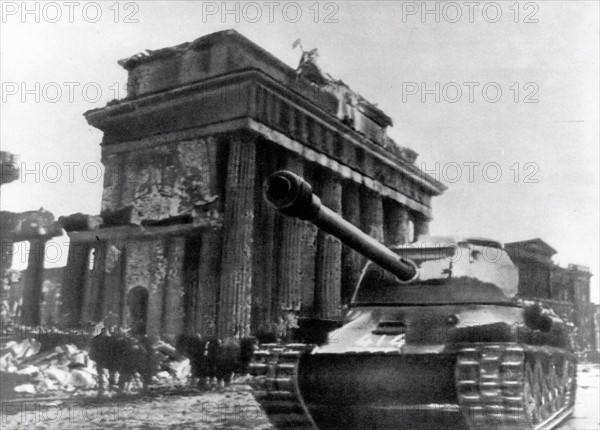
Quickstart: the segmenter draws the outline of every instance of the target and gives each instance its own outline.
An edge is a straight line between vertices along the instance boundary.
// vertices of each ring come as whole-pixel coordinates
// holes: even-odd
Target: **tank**
[[[340,328],[312,322],[312,327],[325,327],[331,330],[326,336],[313,336],[319,342],[262,344],[255,352],[250,366],[255,397],[275,427],[282,429],[401,429],[428,428],[497,429],[548,429],[556,426],[573,412],[576,387],[576,360],[569,326],[550,310],[518,298],[518,272],[499,241],[480,238],[419,237],[416,242],[387,247],[370,237],[322,204],[308,183],[291,172],[281,171],[270,176],[264,183],[264,197],[282,213],[309,221],[369,259]]]

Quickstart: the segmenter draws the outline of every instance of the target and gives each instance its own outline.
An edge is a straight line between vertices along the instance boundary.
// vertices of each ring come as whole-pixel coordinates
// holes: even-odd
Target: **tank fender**
[[[495,323],[485,324],[474,326],[460,327],[455,330],[452,340],[455,343],[489,342],[511,342],[516,341],[516,333],[515,326],[504,322],[497,322]]]

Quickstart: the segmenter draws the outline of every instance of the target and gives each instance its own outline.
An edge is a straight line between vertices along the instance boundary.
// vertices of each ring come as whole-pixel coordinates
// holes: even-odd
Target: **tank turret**
[[[414,262],[403,258],[341,217],[332,210],[321,204],[320,198],[312,192],[312,187],[300,177],[289,171],[280,171],[273,174],[264,182],[264,198],[283,214],[312,222],[320,229],[340,239],[341,242],[355,250],[395,275],[400,281],[407,282],[414,280],[418,272],[417,268]]]

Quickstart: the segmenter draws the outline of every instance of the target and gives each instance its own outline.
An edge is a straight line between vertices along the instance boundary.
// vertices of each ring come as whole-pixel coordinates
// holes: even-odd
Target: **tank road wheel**
[[[549,391],[543,373],[541,363],[536,361],[533,367],[528,363],[526,367],[526,374],[523,395],[525,416],[529,423],[534,426],[548,418],[550,414],[549,396]]]
[[[564,398],[563,403],[563,407],[568,407],[573,406],[575,402],[576,386],[576,363],[571,359],[567,358],[563,365],[563,369],[560,381],[560,386],[563,393]]]
[[[550,416],[551,410],[550,391],[548,387],[547,381],[543,373],[541,363],[537,361],[533,366],[529,363],[526,365],[525,378],[523,390],[523,407],[526,420],[533,425],[540,423]]]
[[[559,383],[558,378],[556,372],[556,367],[554,363],[551,363],[549,369],[549,371],[546,377],[549,395],[549,410],[550,414],[557,412],[562,407],[562,403],[559,388]]]
[[[462,348],[459,352],[455,371],[456,389],[459,405],[462,411],[467,427],[471,430],[510,429],[523,428],[524,423],[528,428],[531,422],[527,406],[529,401],[535,419],[535,399],[532,393],[533,369],[530,364],[526,366],[524,350],[520,345],[474,345]],[[537,417],[538,423],[541,417]]]
[[[539,385],[536,380],[535,373],[530,364],[526,364],[525,379],[523,389],[523,402],[524,415],[527,421],[528,421],[532,424],[536,424],[541,421],[541,417],[537,399],[539,395]]]
[[[455,371],[455,376],[456,390],[459,404],[464,417],[470,429],[484,428],[484,419],[482,402],[479,390],[481,351],[475,347],[467,347],[461,349],[458,356]]]
[[[561,407],[567,407],[569,402],[569,361],[565,360],[562,367],[562,371],[560,377],[558,381],[559,387],[559,392],[561,404]]]
[[[547,385],[547,381],[543,371],[541,361],[536,361],[534,368],[534,373],[535,381],[537,386],[536,395],[536,401],[542,421],[546,420],[550,416],[549,397],[549,390]]]

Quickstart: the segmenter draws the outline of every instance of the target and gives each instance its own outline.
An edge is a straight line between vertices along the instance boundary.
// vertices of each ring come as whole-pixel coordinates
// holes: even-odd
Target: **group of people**
[[[180,334],[176,340],[176,351],[189,359],[191,367],[191,385],[198,387],[209,387],[214,384],[221,385],[230,383],[234,374],[244,375],[248,373],[248,367],[257,343],[256,337],[239,338],[231,338],[224,341],[215,337],[203,338],[197,334]]]
[[[147,390],[153,376],[167,357],[156,350],[155,345],[158,339],[153,339],[145,335],[141,336],[132,336],[120,328],[116,328],[109,332],[106,328],[102,328],[99,334],[91,340],[89,357],[96,362],[99,394],[103,394],[105,390],[105,371],[108,371],[108,382],[109,388],[117,384],[119,393],[123,392],[127,383],[139,374],[145,391]]]
[[[144,391],[148,389],[154,375],[163,368],[168,356],[159,350],[160,340],[143,334],[129,332],[117,327],[109,331],[104,326],[98,335],[91,340],[89,357],[96,362],[98,378],[98,390],[100,395],[104,394],[108,384],[109,389],[116,386],[119,393],[123,393],[127,384],[135,378],[139,378],[143,385]],[[186,357],[190,360],[191,372],[191,384],[198,387],[209,387],[213,385],[224,385],[230,383],[234,374],[247,374],[252,355],[258,343],[255,337],[241,338],[233,338],[222,340],[215,337],[203,338],[196,334],[180,334],[176,340],[176,354],[180,357]]]

